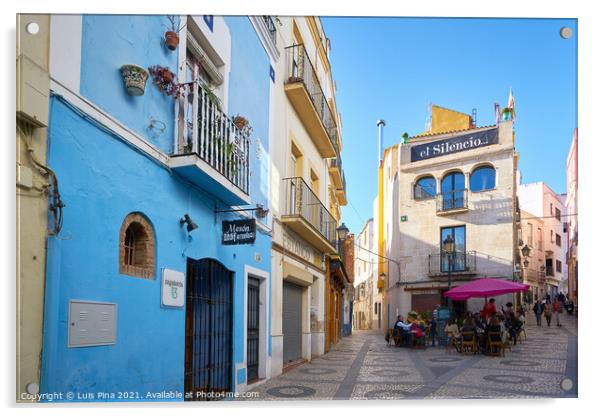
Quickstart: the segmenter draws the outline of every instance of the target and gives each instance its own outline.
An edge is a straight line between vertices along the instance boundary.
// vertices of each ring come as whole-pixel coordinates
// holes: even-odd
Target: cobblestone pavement
[[[429,347],[425,350],[401,348],[386,345],[383,334],[372,331],[356,331],[350,336],[342,339],[329,353],[314,359],[262,384],[258,384],[252,391],[259,393],[257,400],[410,399],[509,398],[547,398],[577,397],[577,319],[566,314],[561,315],[561,328],[556,325],[537,327],[532,313],[528,318],[526,328],[527,339],[506,351],[505,357],[492,357],[480,355],[462,355],[454,351],[447,352],[441,347]]]

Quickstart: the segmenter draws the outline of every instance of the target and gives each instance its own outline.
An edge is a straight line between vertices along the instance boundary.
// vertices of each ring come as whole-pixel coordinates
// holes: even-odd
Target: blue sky
[[[574,129],[577,125],[577,22],[573,19],[350,18],[324,17],[322,21],[327,35],[331,39],[332,49],[330,57],[337,89],[337,104],[343,120],[343,162],[347,183],[348,206],[343,208],[343,219],[353,233],[360,231],[363,221],[372,216],[372,203],[377,191],[377,157],[378,149],[376,119],[385,119],[384,147],[398,143],[404,131],[414,136],[424,131],[431,103],[470,114],[476,108],[478,125],[495,124],[494,101],[503,107],[507,104],[509,88],[513,88],[516,112],[516,148],[519,153],[519,169],[523,176],[523,183],[544,181],[560,194],[566,191],[565,163]],[[560,37],[559,31],[564,25],[573,28],[573,37],[567,40]]]

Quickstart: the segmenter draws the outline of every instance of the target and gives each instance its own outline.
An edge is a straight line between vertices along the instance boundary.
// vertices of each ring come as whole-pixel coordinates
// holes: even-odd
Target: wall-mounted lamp
[[[265,209],[263,205],[261,204],[256,204],[256,214],[258,218],[264,218],[268,215],[269,211],[269,209]]]
[[[193,231],[198,228],[198,225],[192,221],[189,215],[187,214],[186,213],[182,219],[180,219],[180,226],[182,226],[185,224],[187,224],[187,230],[189,233]]]

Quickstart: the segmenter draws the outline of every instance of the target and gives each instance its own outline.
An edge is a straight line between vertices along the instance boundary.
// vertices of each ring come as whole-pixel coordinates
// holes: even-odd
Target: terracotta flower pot
[[[146,82],[149,75],[147,71],[143,68],[137,65],[131,64],[125,64],[120,69],[124,82],[125,88],[128,94],[134,96],[140,96],[144,94]]]
[[[165,42],[168,48],[168,49],[173,50],[172,51],[176,49],[179,43],[179,37],[177,33],[173,31],[167,31],[165,34]]]

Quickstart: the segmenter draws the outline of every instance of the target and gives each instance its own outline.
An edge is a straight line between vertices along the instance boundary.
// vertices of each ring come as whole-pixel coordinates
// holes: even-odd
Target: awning
[[[313,284],[313,274],[310,272],[294,265],[288,262],[284,261],[283,264],[283,278],[293,283],[303,286],[309,286]]]

